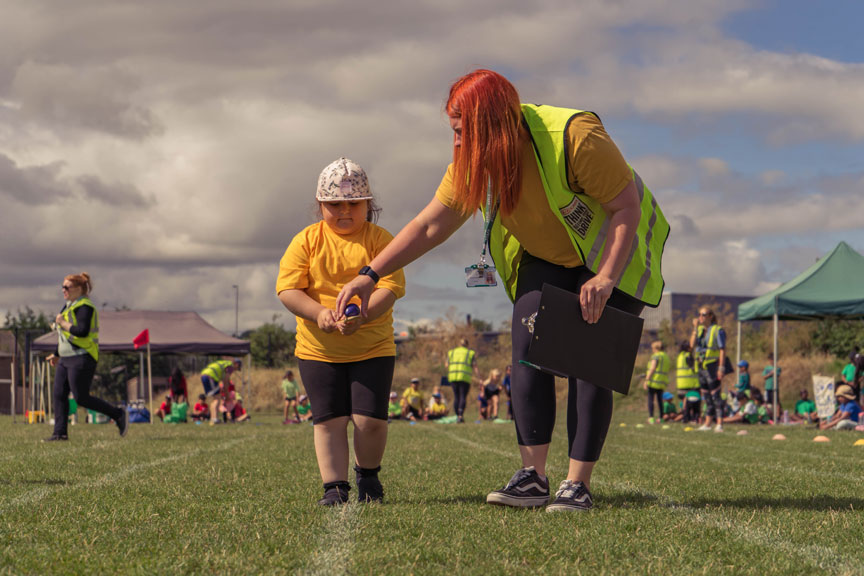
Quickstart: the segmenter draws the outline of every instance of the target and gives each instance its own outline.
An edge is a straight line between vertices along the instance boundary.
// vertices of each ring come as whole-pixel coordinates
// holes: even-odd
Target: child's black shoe
[[[348,494],[350,490],[350,485],[344,481],[324,483],[324,490],[325,490],[323,498],[318,501],[318,505],[325,506],[332,506],[347,503],[348,499]]]
[[[384,491],[378,476],[381,466],[371,469],[365,469],[355,465],[354,468],[356,475],[356,480],[358,491],[358,502],[364,503],[369,502],[383,502]]]

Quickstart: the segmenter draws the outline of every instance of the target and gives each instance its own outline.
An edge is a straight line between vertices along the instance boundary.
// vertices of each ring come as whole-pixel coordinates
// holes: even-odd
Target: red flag
[[[147,345],[150,341],[149,333],[149,329],[145,329],[133,339],[133,342],[135,349],[138,349],[139,347]]]

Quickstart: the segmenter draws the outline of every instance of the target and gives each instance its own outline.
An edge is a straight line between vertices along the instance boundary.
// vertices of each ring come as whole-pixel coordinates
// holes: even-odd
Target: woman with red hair
[[[570,378],[567,410],[570,467],[552,502],[545,467],[556,414],[554,378],[523,364],[532,337],[524,320],[538,310],[542,285],[546,283],[578,293],[584,320],[596,324],[606,304],[638,315],[645,304],[657,306],[663,287],[660,262],[669,227],[652,194],[628,165],[594,113],[584,111],[520,103],[517,91],[506,78],[490,70],[476,70],[457,80],[450,89],[446,110],[453,133],[453,159],[432,201],[350,282],[343,287],[336,304],[339,315],[354,295],[360,296],[362,314],[378,278],[405,266],[448,238],[478,209],[483,212],[485,227],[483,256],[487,245],[509,297],[513,302],[511,395],[522,467],[503,488],[487,495],[487,503],[524,507],[547,506],[547,511],[588,510],[594,505],[589,491],[592,471],[600,455],[612,415],[612,392],[586,381]],[[494,285],[494,270],[481,255],[480,264],[467,270],[469,285]]]

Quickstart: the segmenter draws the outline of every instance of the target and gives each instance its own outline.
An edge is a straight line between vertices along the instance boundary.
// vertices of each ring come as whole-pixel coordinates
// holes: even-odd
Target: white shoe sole
[[[494,492],[487,495],[486,503],[490,504],[513,507],[528,507],[532,508],[546,506],[549,501],[549,496],[541,497],[514,497],[496,492]]]
[[[556,504],[552,503],[546,507],[546,512],[589,512],[592,508],[583,508],[570,506],[566,505]]]

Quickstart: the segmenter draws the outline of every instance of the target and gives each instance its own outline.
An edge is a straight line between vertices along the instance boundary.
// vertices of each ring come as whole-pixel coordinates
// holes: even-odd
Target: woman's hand
[[[52,354],[47,357],[47,361],[51,367],[56,367],[58,360],[57,356],[54,354]]]
[[[319,327],[323,332],[328,333],[333,332],[337,327],[337,316],[335,310],[324,308],[318,313],[317,322]]]
[[[614,281],[610,278],[597,275],[583,285],[580,292],[580,303],[582,310],[583,319],[590,324],[596,323],[600,318],[604,308],[615,286]]]
[[[353,297],[356,296],[360,299],[360,316],[366,319],[368,312],[368,306],[369,300],[375,288],[375,283],[369,276],[363,275],[359,275],[344,285],[337,298],[335,311],[337,319],[344,316],[345,307],[349,304]]]

